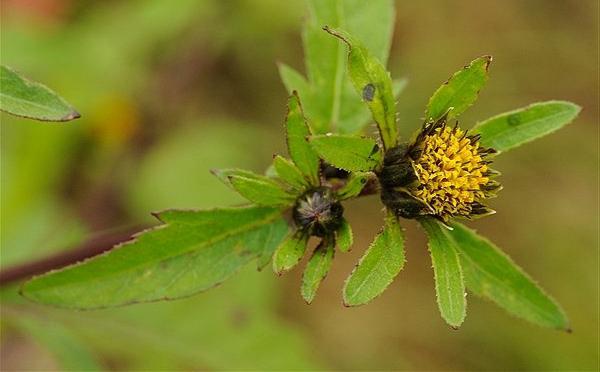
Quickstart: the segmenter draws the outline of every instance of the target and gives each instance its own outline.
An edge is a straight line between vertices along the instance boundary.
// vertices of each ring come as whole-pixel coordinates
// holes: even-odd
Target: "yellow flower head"
[[[470,136],[456,126],[450,128],[446,124],[446,118],[434,123],[427,123],[411,145],[404,145],[389,151],[384,160],[384,166],[379,176],[382,187],[382,201],[400,217],[413,218],[424,215],[431,215],[445,221],[455,216],[468,218],[495,213],[481,203],[487,198],[493,197],[500,188],[500,184],[492,179],[497,173],[488,167],[491,162],[488,158],[495,150],[482,147],[479,143],[479,135]]]

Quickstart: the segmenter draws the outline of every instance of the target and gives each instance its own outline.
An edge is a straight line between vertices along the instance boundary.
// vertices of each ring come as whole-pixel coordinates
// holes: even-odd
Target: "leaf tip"
[[[493,60],[493,56],[489,55],[485,55],[481,57],[485,62],[484,61],[485,65],[484,67],[487,73],[488,70],[489,72],[489,67],[491,63]]]
[[[62,118],[61,117],[61,121],[69,121],[81,118],[81,114],[77,111],[76,110],[72,110],[71,112],[66,115]]]

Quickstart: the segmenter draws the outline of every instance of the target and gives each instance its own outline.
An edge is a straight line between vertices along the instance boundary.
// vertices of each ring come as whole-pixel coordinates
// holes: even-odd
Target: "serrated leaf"
[[[319,173],[320,162],[319,158],[307,141],[307,137],[311,135],[310,128],[306,121],[298,95],[295,91],[288,99],[288,111],[286,119],[287,143],[290,156],[296,165],[313,186],[317,186],[320,184]]]
[[[335,167],[349,171],[369,171],[378,167],[382,160],[381,152],[375,140],[370,138],[347,135],[318,135],[309,137],[310,144],[319,156],[327,162]]]
[[[353,233],[350,225],[346,219],[343,219],[342,224],[335,233],[336,241],[338,248],[341,252],[348,252],[353,244]]]
[[[265,176],[259,175],[246,171],[231,170],[225,170],[232,188],[246,199],[258,205],[271,206],[284,206],[293,204],[296,196],[291,192],[285,189],[283,185],[276,181]]]
[[[284,181],[297,190],[302,190],[310,185],[304,177],[301,172],[293,162],[279,155],[276,155],[273,161],[273,165],[276,172],[279,177]]]
[[[371,301],[382,293],[387,288],[402,269],[405,261],[404,252],[404,239],[402,230],[395,216],[388,212],[383,230],[378,234],[373,242],[363,256],[345,283],[343,297],[345,306],[355,306],[365,304]]]
[[[313,301],[320,284],[324,280],[328,273],[333,262],[335,242],[334,239],[325,239],[322,240],[313,253],[306,266],[302,279],[301,290],[301,294],[304,300],[309,304]]]
[[[379,0],[375,2],[367,2],[360,0],[308,0],[309,17],[303,31],[303,40],[308,82],[298,73],[290,68],[280,67],[281,76],[289,92],[297,89],[302,100],[306,105],[307,115],[316,134],[322,134],[333,131],[341,133],[357,133],[368,123],[368,111],[360,101],[345,73],[346,69],[346,55],[342,46],[322,31],[322,26],[343,27],[365,43],[367,48],[383,62],[387,61],[393,29],[393,22],[395,14],[393,0]]]
[[[192,211],[170,210],[157,214],[164,224],[141,233],[136,239],[113,249],[107,253],[75,265],[34,278],[23,285],[22,292],[30,300],[62,307],[86,309],[110,307],[134,303],[186,297],[215,286],[228,278],[244,265],[280,243],[287,234],[288,226],[282,218],[280,208],[252,207]]]
[[[474,231],[459,223],[452,223],[453,230],[448,232],[456,241],[465,278],[467,289],[477,295],[491,300],[511,314],[541,326],[565,330],[569,330],[569,322],[561,307],[535,283],[532,279],[503,252],[488,240],[480,236]]]
[[[458,117],[461,114],[474,103],[478,96],[479,92],[488,80],[488,68],[492,60],[492,56],[483,56],[472,61],[470,64],[454,74],[450,79],[437,89],[430,99],[427,105],[426,118],[429,121],[435,121],[448,112],[448,120]]]
[[[302,258],[306,250],[309,236],[301,231],[295,231],[288,236],[280,245],[276,250],[273,256],[273,270],[276,274],[280,275],[296,266]]]
[[[374,177],[374,174],[369,172],[354,172],[351,173],[344,186],[337,191],[336,193],[338,200],[343,200],[351,198],[358,196],[367,183],[371,177]]]
[[[356,90],[369,108],[378,127],[384,148],[388,149],[396,146],[398,139],[398,130],[396,122],[396,110],[391,78],[382,63],[365,48],[362,43],[345,31],[338,29],[332,29],[325,26],[325,31],[342,40],[348,47],[348,74]]]
[[[28,80],[20,75],[15,71],[5,66],[0,66],[0,110],[14,115],[44,121],[68,121],[79,118],[80,114],[67,102],[52,90],[42,84]]]
[[[503,152],[551,133],[561,128],[576,118],[581,110],[581,107],[570,102],[562,101],[546,101],[532,104],[526,107],[500,114],[476,124],[471,133],[481,135],[481,144],[487,147],[491,147],[500,152]]]
[[[449,230],[434,219],[427,218],[420,220],[421,224],[428,235],[428,245],[431,256],[434,271],[436,295],[439,308],[443,319],[452,327],[457,328],[463,323],[466,315],[466,306],[465,287],[462,270],[457,251],[456,243],[449,234]]]

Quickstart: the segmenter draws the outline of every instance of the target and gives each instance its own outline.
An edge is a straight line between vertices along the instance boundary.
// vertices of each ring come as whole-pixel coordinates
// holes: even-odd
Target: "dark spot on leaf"
[[[365,101],[372,101],[374,97],[376,88],[375,87],[373,84],[369,83],[370,84],[365,85],[362,92],[362,96]]]
[[[521,119],[519,115],[517,114],[512,114],[507,117],[507,123],[511,126],[516,126],[520,124],[521,123]]]

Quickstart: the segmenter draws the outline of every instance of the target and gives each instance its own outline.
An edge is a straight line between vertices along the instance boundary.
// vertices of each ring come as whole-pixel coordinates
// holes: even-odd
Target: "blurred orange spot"
[[[90,128],[92,136],[100,142],[103,142],[109,145],[120,145],[128,141],[138,132],[140,124],[140,116],[138,110],[133,101],[127,97],[119,95],[112,95],[102,98],[89,116],[91,124]]]

